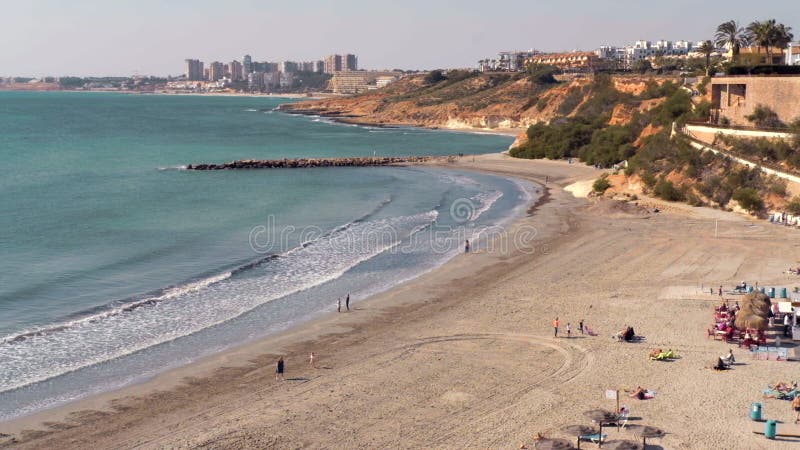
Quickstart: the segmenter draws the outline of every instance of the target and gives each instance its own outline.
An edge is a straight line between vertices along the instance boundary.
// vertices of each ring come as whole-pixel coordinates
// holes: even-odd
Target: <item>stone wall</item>
[[[757,105],[763,105],[774,111],[783,122],[787,124],[800,117],[800,76],[730,76],[712,78],[712,108],[718,110],[715,114],[720,121],[723,117],[729,119],[732,125],[743,126],[753,126],[751,122],[747,120],[746,116],[752,114]]]

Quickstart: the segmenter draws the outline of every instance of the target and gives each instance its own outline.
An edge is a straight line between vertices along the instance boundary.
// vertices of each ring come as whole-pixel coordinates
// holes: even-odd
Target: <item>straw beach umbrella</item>
[[[613,450],[642,450],[643,446],[637,442],[618,440],[613,441],[606,442],[607,448]]]
[[[636,435],[642,438],[642,446],[646,448],[646,438],[661,438],[666,434],[665,431],[657,427],[652,426],[634,425],[629,425],[628,428],[631,431]]]
[[[564,439],[546,439],[538,442],[535,448],[538,450],[571,450],[576,449],[571,442]]]
[[[597,433],[597,431],[594,427],[583,425],[570,425],[562,428],[561,431],[568,435],[577,437],[577,449],[580,449],[580,436],[591,435]]]
[[[618,424],[618,414],[613,413],[609,411],[602,409],[593,409],[593,410],[584,411],[584,415],[589,418],[595,422],[599,424],[599,433],[602,437],[603,424]],[[599,445],[602,446],[602,438]]]
[[[585,416],[598,423],[613,422],[617,420],[618,415],[614,413],[604,409],[593,409],[584,412],[584,416]]]
[[[743,315],[742,317],[737,316],[735,323],[736,328],[740,330],[753,329],[761,330],[765,330],[767,327],[768,320],[764,317],[758,315],[751,314],[747,315]]]

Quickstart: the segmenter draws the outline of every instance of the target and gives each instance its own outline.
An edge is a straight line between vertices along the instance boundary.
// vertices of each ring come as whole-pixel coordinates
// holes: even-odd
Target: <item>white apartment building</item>
[[[800,65],[800,41],[794,42],[789,43],[786,52],[786,56],[785,63],[788,65]]]

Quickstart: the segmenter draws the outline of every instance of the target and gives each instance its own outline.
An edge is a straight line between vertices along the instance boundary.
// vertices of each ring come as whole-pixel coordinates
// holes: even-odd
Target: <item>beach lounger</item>
[[[594,433],[596,434],[585,435],[581,435],[579,439],[582,441],[587,441],[591,442],[595,444],[599,444],[603,441],[605,441],[608,435],[604,434]]]

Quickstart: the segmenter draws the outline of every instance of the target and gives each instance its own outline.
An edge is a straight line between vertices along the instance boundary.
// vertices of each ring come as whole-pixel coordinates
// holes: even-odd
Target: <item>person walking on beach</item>
[[[310,367],[315,369],[316,368],[314,360],[315,358],[315,356],[313,352],[311,352],[309,356],[309,363]]]
[[[341,312],[341,298],[338,298],[337,303],[337,312]]]
[[[584,333],[584,321],[582,318],[579,323],[579,329],[582,336]]]
[[[571,324],[569,323],[567,323],[566,326],[567,337],[570,338],[571,336]]]
[[[346,307],[346,309],[349,313],[350,309],[349,307],[350,299],[350,293],[348,293],[346,297],[345,303]]]
[[[721,285],[720,284],[718,291],[719,296],[721,297],[722,295],[723,290]]]
[[[276,381],[280,380],[284,382],[284,375],[285,365],[283,357],[281,356],[277,362],[276,373]]]
[[[558,337],[558,334],[559,320],[557,316],[553,321],[554,333],[554,337]]]
[[[466,240],[465,241],[465,253],[469,253],[470,249],[470,243],[468,239]]]

